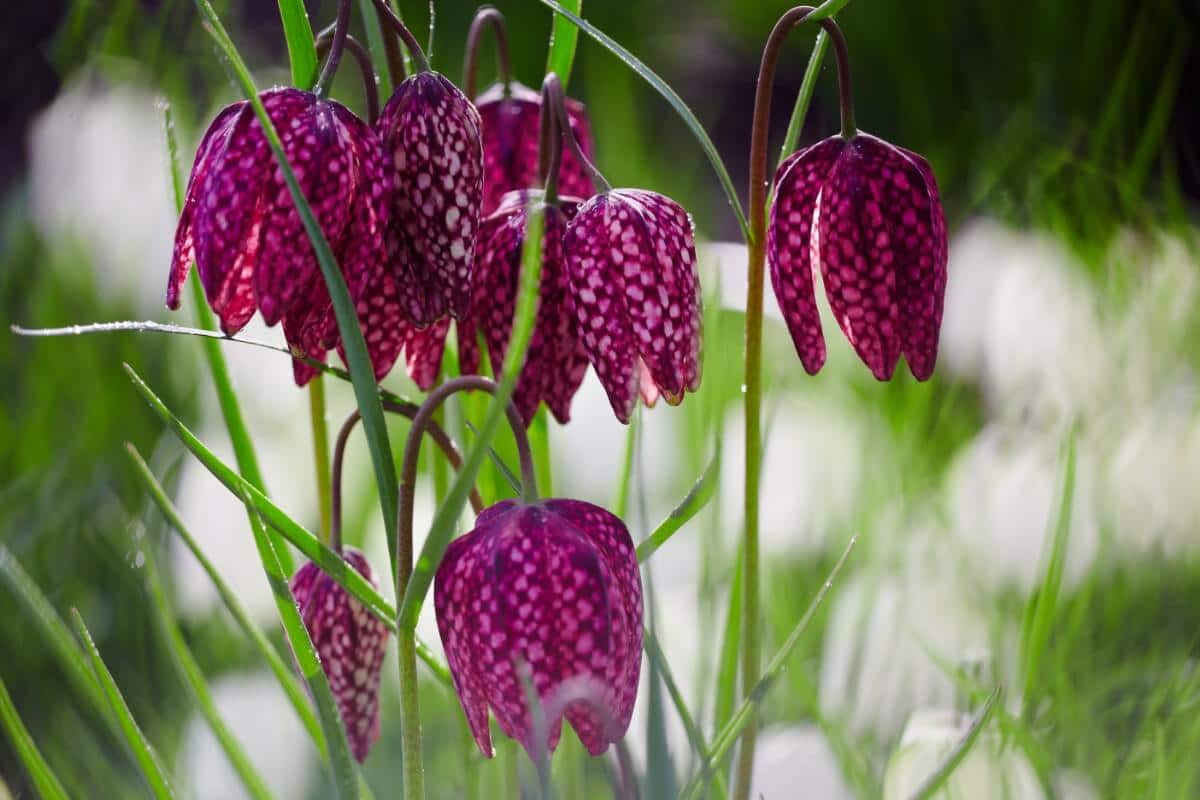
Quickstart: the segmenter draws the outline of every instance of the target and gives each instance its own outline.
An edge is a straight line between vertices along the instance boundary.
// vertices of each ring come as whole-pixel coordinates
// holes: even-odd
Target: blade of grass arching
[[[555,15],[552,25],[546,71],[548,73],[557,73],[565,90],[568,84],[576,53],[579,28],[563,15]],[[582,0],[564,0],[563,7],[576,15],[581,14]]]
[[[639,562],[644,562],[652,555],[681,528],[701,511],[713,497],[719,478],[720,462],[715,455],[684,499],[659,525],[652,533],[637,546],[637,555]]]
[[[1001,690],[998,686],[990,695],[961,740],[933,774],[929,776],[926,780],[911,797],[911,800],[927,800],[944,787],[948,779],[965,758],[989,720],[1001,696]]]
[[[372,0],[360,0],[360,15],[366,35],[366,42],[374,64],[386,66],[387,60],[382,28]],[[389,70],[385,68],[380,68],[376,69],[379,92],[385,100],[391,96],[393,89]]]
[[[252,106],[288,187],[292,199],[314,250],[332,302],[374,468],[378,488],[385,531],[396,531],[398,485],[378,388],[355,308],[336,260],[288,161],[277,132],[263,105],[247,67],[208,0],[194,0],[205,20],[207,29],[230,64],[234,77]],[[394,536],[388,535],[390,563],[395,561]]]
[[[313,33],[303,0],[278,0],[278,4],[289,56],[293,85],[302,89],[309,89],[314,85],[317,77],[317,58]]]
[[[402,629],[415,630],[418,615],[433,578],[434,573],[453,535],[469,493],[490,446],[503,420],[528,348],[537,311],[542,262],[542,234],[544,227],[544,214],[539,210],[529,209],[519,279],[519,289],[509,343],[504,359],[497,389],[490,402],[477,439],[466,456],[446,499],[439,507],[415,565],[408,586],[400,603],[398,623]]]
[[[20,717],[4,682],[0,677],[0,720],[16,753],[27,771],[39,796],[45,800],[68,800],[68,796],[62,785],[42,755]]]
[[[238,469],[243,476],[266,495],[267,489],[260,468],[254,444],[246,426],[222,349],[216,339],[204,337],[202,345],[223,419],[232,444]],[[163,104],[164,127],[177,214],[183,207],[185,186],[179,166],[178,147],[171,107]],[[190,278],[192,301],[200,328],[215,332],[217,328],[214,316],[208,305],[198,272],[193,264]],[[291,552],[280,546],[285,567],[293,568]]]
[[[261,553],[268,581],[271,588],[283,627],[301,673],[311,692],[328,748],[328,760],[334,774],[334,786],[337,798],[346,799],[359,798],[357,772],[339,710],[325,674],[288,584],[288,577],[278,559],[261,517],[255,515],[252,524],[255,541]],[[244,493],[243,498],[249,508],[253,508],[253,501]]]
[[[138,476],[165,520],[175,531],[211,580],[224,605],[238,626],[251,640],[266,661],[320,752],[325,755],[326,747],[319,723],[310,705],[304,690],[295,677],[293,671],[255,623],[240,600],[204,553],[182,519],[174,505],[140,454],[132,444],[127,444],[126,448]]]
[[[221,716],[205,679],[204,673],[189,649],[179,628],[162,585],[153,554],[146,547],[144,571],[151,602],[160,631],[182,679],[188,688],[195,703],[206,720],[249,795],[257,800],[268,800],[272,796],[264,781]]]
[[[1048,643],[1063,576],[1072,515],[1076,465],[1076,433],[1073,428],[1067,437],[1064,473],[1058,511],[1043,579],[1040,587],[1031,600],[1026,613],[1022,634],[1024,668],[1023,705],[1023,717],[1027,722],[1031,719],[1037,700],[1034,692],[1043,654]]]
[[[703,786],[711,782],[718,766],[729,753],[743,730],[754,718],[767,693],[786,668],[787,662],[831,588],[835,579],[847,561],[857,541],[857,537],[852,537],[804,614],[791,631],[778,651],[768,664],[749,694],[713,740],[709,753],[709,767],[697,770],[680,796],[685,798],[696,797]]]
[[[89,656],[96,679],[104,692],[123,732],[125,740],[132,752],[154,796],[160,800],[174,798],[166,773],[156,752],[137,724],[113,677],[104,662],[78,610],[73,608],[71,612],[77,633]]]

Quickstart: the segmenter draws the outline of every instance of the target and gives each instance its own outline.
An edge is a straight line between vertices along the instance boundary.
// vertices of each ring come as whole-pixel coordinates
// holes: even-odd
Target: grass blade
[[[31,778],[38,794],[45,800],[68,800],[68,796],[60,782],[41,754],[19,715],[3,680],[0,677],[0,720],[16,752]]]
[[[95,676],[105,694],[122,730],[126,742],[130,748],[154,796],[160,800],[174,798],[164,769],[154,749],[137,724],[113,677],[104,662],[78,610],[72,609],[72,615],[76,630],[90,658]]]
[[[714,708],[714,730],[721,732],[732,719],[737,695],[739,669],[739,649],[741,645],[741,637],[743,598],[744,552],[740,547],[734,568],[720,650]],[[714,774],[718,778],[722,778],[725,764],[717,763]]]
[[[995,710],[1001,695],[1001,690],[998,686],[991,694],[960,741],[937,770],[931,774],[912,796],[911,800],[927,800],[942,788],[950,776],[965,758]]]
[[[262,103],[247,67],[208,0],[194,0],[212,37],[228,60],[237,83],[252,106],[286,182],[291,196],[317,258],[331,298],[375,473],[385,530],[396,531],[398,484],[377,384],[355,308],[336,260],[288,161],[277,132]],[[395,555],[393,536],[388,538],[393,564]]]
[[[715,455],[684,499],[652,533],[637,546],[637,555],[639,562],[644,562],[652,555],[681,528],[701,511],[713,497],[718,482],[720,469],[719,460]]]
[[[553,20],[549,48],[546,72],[558,74],[564,88],[568,85],[577,47],[579,28],[566,17],[556,14]],[[562,7],[576,15],[581,14],[582,0],[564,0]]]
[[[300,670],[312,694],[328,748],[328,758],[334,773],[334,783],[337,797],[346,800],[359,798],[357,773],[341,717],[327,679],[289,587],[288,578],[274,552],[274,548],[261,517],[255,514],[252,524],[253,532],[284,629]],[[254,508],[253,502],[245,492],[243,498],[249,508]]]
[[[779,161],[781,162],[795,151],[811,101],[822,63],[829,44],[827,35],[822,28],[818,33],[792,112],[781,150]]]
[[[314,85],[317,77],[317,58],[313,33],[303,0],[278,0],[278,5],[289,56],[293,85],[302,89],[309,89]]]

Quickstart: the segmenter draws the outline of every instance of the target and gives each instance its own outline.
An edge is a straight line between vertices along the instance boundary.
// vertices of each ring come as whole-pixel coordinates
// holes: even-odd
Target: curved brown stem
[[[562,96],[561,83],[555,73],[549,73],[544,80],[541,93],[541,104],[539,112],[539,176],[538,181],[544,188],[544,202],[551,206],[557,202],[558,181],[562,157],[563,135],[557,123],[555,105],[558,101],[554,92],[554,87],[558,87],[558,99]]]
[[[595,191],[606,194],[612,187],[591,161],[583,152],[571,128],[569,115],[567,110],[565,93],[560,80],[556,74],[550,73],[546,78],[542,86],[543,112],[549,103],[556,118],[563,142],[567,145],[588,174]]]
[[[484,28],[490,26],[496,45],[497,65],[500,82],[506,98],[509,94],[509,87],[512,81],[512,73],[507,34],[503,14],[492,6],[481,6],[472,21],[467,36],[463,76],[463,90],[467,97],[474,100],[477,87],[476,75],[477,71],[478,52]]]
[[[338,11],[332,34],[331,46],[328,55],[314,88],[314,93],[319,96],[326,94],[339,65],[341,59],[348,34],[351,8],[351,0],[339,0]]]
[[[372,0],[381,21],[391,28],[408,49],[417,72],[430,72],[431,68],[428,59],[416,38],[388,4],[388,0]]]
[[[373,125],[378,119],[380,107],[378,91],[378,81],[370,55],[366,48],[352,36],[346,35],[344,39],[344,47],[354,58],[359,67],[363,83],[368,113],[368,122]],[[324,53],[329,51],[334,40],[334,32],[323,32],[317,39],[315,44],[318,58],[323,57]]]

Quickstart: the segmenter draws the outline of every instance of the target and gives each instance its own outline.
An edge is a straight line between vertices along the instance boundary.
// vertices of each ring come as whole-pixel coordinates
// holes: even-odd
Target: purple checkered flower
[[[194,259],[209,303],[227,334],[237,333],[258,309],[269,326],[281,321],[292,350],[321,360],[336,340],[336,325],[330,326],[329,300],[313,249],[251,105],[244,101],[224,108],[207,130],[198,149],[177,230],[167,293],[167,307],[179,308],[181,288]],[[304,193],[358,300],[365,288],[349,279],[383,258],[381,227],[388,213],[389,180],[383,169],[379,143],[372,129],[342,105],[291,87],[264,91],[261,98]],[[316,373],[307,364],[295,361],[296,381],[302,385]]]
[[[434,72],[420,72],[401,83],[384,109],[377,124],[386,160],[391,163],[395,188],[391,222],[387,229],[387,260],[408,319],[423,327],[448,314],[461,319],[469,309],[471,277],[483,187],[483,161],[479,114],[463,93],[444,77]]]
[[[512,400],[528,425],[543,400],[560,424],[569,422],[571,402],[585,375],[588,361],[568,305],[569,290],[562,252],[563,233],[579,205],[578,199],[560,198],[555,206],[541,204],[541,192],[511,192],[503,198],[498,209],[482,223],[477,247],[474,304],[475,324],[482,330],[493,370],[498,374],[508,346],[515,309],[529,203],[536,203],[545,214],[540,299],[534,330]]]
[[[361,764],[380,734],[379,695],[381,668],[385,653],[388,630],[386,626],[312,561],[299,569],[289,583],[291,591],[321,662],[340,712],[353,755]],[[361,552],[349,547],[343,549],[345,561],[372,584],[376,585],[369,565]]]
[[[769,220],[768,255],[772,284],[801,361],[811,375],[824,364],[826,351],[815,299],[813,273],[819,267],[829,304],[844,334],[878,380],[889,380],[902,353],[917,380],[927,380],[935,368],[944,297],[948,251],[946,226],[935,177],[929,163],[919,155],[866,134],[859,133],[848,139],[835,135],[792,155],[781,164],[775,176],[776,197]]]
[[[531,756],[557,745],[564,715],[590,753],[598,756],[627,731],[636,697],[641,661],[643,613],[641,581],[634,546],[623,521],[605,510],[579,500],[551,499],[528,505],[503,500],[480,514],[474,530],[450,544],[435,576],[435,607],[439,630],[457,693],[478,746],[485,757],[494,755],[488,725],[489,708],[505,734],[522,743]],[[524,685],[527,681],[536,693],[546,727],[536,726]]]
[[[510,191],[527,189],[539,185],[539,140],[541,105],[541,94],[513,80],[506,85],[497,83],[476,98],[475,103],[481,118],[484,161],[483,215],[487,216],[497,209],[503,196]],[[563,153],[558,176],[560,194],[588,198],[593,192],[592,183],[585,169],[570,150]],[[592,139],[590,126],[584,106],[576,100],[567,98],[565,102],[572,132],[585,155],[590,158],[592,153]]]
[[[700,383],[701,303],[692,221],[686,210],[670,199],[653,192],[634,189],[618,189],[599,194],[581,206],[568,227],[562,245],[570,283],[571,301],[583,345],[618,419],[628,423],[640,394],[649,405],[659,393],[671,404],[678,404],[687,391],[695,391]]]

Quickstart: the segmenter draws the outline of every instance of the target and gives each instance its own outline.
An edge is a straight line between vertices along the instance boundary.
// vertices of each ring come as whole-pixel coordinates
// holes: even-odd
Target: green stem
[[[331,487],[329,469],[328,427],[326,417],[326,403],[323,376],[318,374],[309,384],[310,420],[313,441],[314,463],[321,524],[319,530],[320,537],[323,543],[329,544],[331,532]]]

